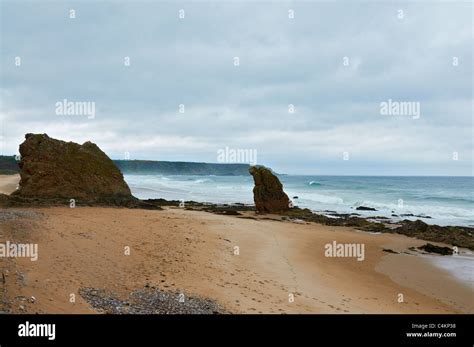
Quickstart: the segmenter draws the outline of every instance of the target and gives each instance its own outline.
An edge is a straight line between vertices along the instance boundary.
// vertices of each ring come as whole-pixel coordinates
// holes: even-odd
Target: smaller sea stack
[[[255,185],[253,191],[255,206],[258,213],[280,213],[290,209],[290,201],[287,195],[283,190],[283,187],[277,176],[273,174],[273,173],[270,169],[263,166],[253,166],[249,168],[249,172],[253,177]]]

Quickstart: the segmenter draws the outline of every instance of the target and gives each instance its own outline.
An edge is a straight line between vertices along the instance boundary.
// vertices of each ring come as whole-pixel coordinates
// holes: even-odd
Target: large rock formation
[[[276,213],[285,211],[289,209],[290,201],[286,193],[284,193],[282,185],[278,178],[274,175],[270,169],[262,166],[253,166],[249,168],[249,172],[253,177],[255,184],[253,191],[255,204],[257,212],[264,213],[268,212],[271,213]]]
[[[97,201],[102,199],[125,200],[130,200],[134,199],[128,186],[124,180],[122,174],[108,156],[94,143],[86,142],[82,145],[71,142],[66,142],[50,138],[45,134],[25,134],[25,140],[20,146],[21,161],[19,165],[21,178],[19,189],[11,195],[16,197],[50,199],[59,198],[93,200]]]

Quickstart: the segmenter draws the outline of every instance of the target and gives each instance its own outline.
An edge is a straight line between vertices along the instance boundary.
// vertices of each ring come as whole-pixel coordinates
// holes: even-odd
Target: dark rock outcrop
[[[94,143],[86,142],[82,145],[76,143],[57,140],[51,138],[45,134],[25,134],[25,140],[20,146],[21,161],[20,165],[20,182],[19,189],[12,194],[12,198],[27,199],[79,199],[93,201],[104,200],[119,205],[124,201],[136,200],[133,196],[121,173],[109,157]]]
[[[447,226],[429,225],[420,220],[412,221],[404,220],[400,222],[401,226],[395,230],[397,233],[429,241],[446,243],[461,247],[465,247],[470,249],[474,249],[474,228],[462,226]]]
[[[424,245],[419,247],[418,248],[426,252],[433,253],[435,253],[443,255],[451,255],[453,254],[453,250],[451,248],[447,247],[443,247],[434,245],[430,243],[428,243]]]
[[[270,169],[262,166],[253,166],[249,168],[249,172],[253,177],[255,185],[253,192],[255,205],[257,212],[264,213],[277,213],[289,210],[290,201],[286,193],[284,193],[282,185],[278,178],[274,175]]]
[[[356,208],[356,210],[369,211],[378,211],[374,208],[364,206],[360,206]]]
[[[400,228],[400,232],[408,236],[412,236],[413,234],[426,233],[430,227],[429,225],[420,220],[413,221],[405,220],[404,219],[402,227]]]
[[[474,228],[462,226],[447,226],[429,225],[419,220],[414,221],[406,220],[400,221],[395,224],[375,222],[367,219],[349,215],[347,216],[341,215],[340,218],[330,218],[322,214],[314,213],[308,209],[302,209],[295,207],[285,213],[287,216],[321,224],[335,226],[344,226],[353,227],[365,231],[387,233],[396,233],[428,241],[450,244],[454,246],[463,247],[474,250]]]

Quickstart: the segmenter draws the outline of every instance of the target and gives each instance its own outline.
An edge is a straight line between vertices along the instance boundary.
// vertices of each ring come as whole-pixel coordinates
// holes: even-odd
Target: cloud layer
[[[138,2],[59,2],[1,1],[1,88],[2,154],[15,154],[26,132],[44,132],[54,137],[77,142],[94,141],[113,158],[123,158],[125,152],[138,159],[206,161],[216,162],[218,150],[225,147],[257,149],[259,162],[289,173],[387,175],[472,175],[473,145],[472,76],[472,5],[468,2],[410,2],[401,4],[365,2],[259,2]],[[95,102],[96,114],[94,120],[82,115],[68,116],[55,114],[55,103],[64,99]],[[421,117],[380,115],[380,103],[388,100],[420,102]],[[75,9],[76,19],[70,19],[70,9]],[[294,19],[288,18],[288,9],[294,10]],[[21,66],[15,66],[15,57],[21,57]],[[130,57],[130,66],[124,66],[124,57]],[[179,19],[179,9],[184,9],[185,18]],[[234,66],[234,57],[239,57],[240,66]],[[349,160],[343,160],[343,152],[349,153]],[[179,112],[179,104],[184,104],[184,113]],[[294,113],[289,112],[289,104],[294,105]],[[453,152],[457,152],[458,160],[453,160]]]

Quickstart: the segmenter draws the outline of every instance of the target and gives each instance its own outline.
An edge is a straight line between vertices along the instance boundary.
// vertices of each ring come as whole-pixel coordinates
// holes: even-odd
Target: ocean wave
[[[308,185],[313,186],[322,186],[322,184],[315,181],[310,181],[308,184]]]
[[[202,179],[197,179],[192,182],[196,183],[202,183],[213,182],[213,180],[206,178]]]
[[[393,211],[396,215],[408,214],[412,214],[416,216],[429,216],[435,219],[456,219],[473,220],[474,218],[472,210],[468,208],[449,206],[441,206],[421,204],[414,205],[405,203],[403,207],[401,207],[395,203],[384,203],[367,200],[359,201],[353,204],[352,207],[363,206],[372,207],[378,209],[374,213],[383,214],[384,211],[387,215]]]
[[[420,198],[420,200],[434,201],[437,202],[446,202],[451,203],[449,202],[465,203],[472,204],[474,201],[474,199],[467,197],[444,196],[425,196]]]
[[[130,184],[131,191],[134,196],[140,199],[144,199],[163,198],[172,200],[176,199],[180,199],[191,192],[175,187],[169,187],[162,185],[157,184],[152,187],[146,187],[134,185]]]
[[[460,281],[467,284],[472,288],[474,285],[474,259],[471,254],[464,256],[445,257],[425,256],[425,258],[429,259],[434,264],[439,267],[450,272],[450,273]]]
[[[330,196],[322,194],[314,193],[304,193],[299,195],[299,199],[302,200],[307,200],[319,203],[336,204],[343,204],[344,202],[345,201],[341,198],[336,196]]]

